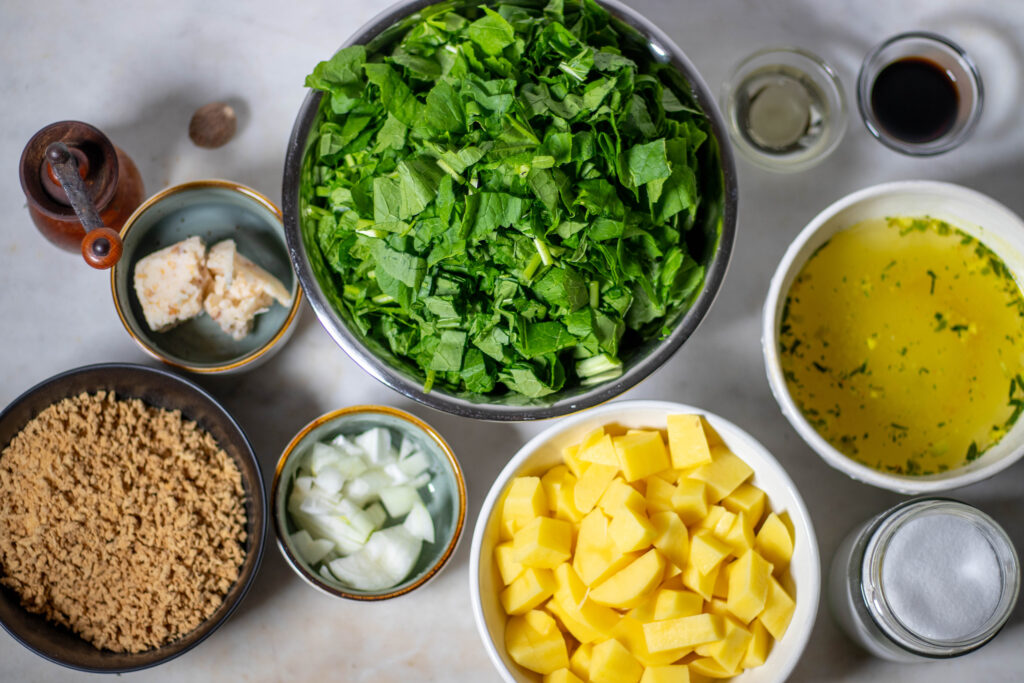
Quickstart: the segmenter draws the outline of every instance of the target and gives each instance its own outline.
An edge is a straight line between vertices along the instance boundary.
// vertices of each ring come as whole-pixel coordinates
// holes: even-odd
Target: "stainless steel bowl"
[[[305,202],[300,193],[303,170],[309,159],[307,152],[317,124],[321,94],[311,90],[300,108],[287,148],[283,182],[283,208],[286,237],[295,271],[320,322],[345,352],[373,377],[406,396],[437,409],[470,418],[497,420],[529,420],[553,417],[577,411],[608,401],[640,382],[669,359],[693,333],[710,308],[724,278],[735,237],[738,193],[735,167],[727,130],[713,96],[691,62],[663,31],[641,15],[616,0],[598,0],[617,20],[637,31],[645,41],[653,59],[672,65],[708,118],[718,154],[721,177],[710,179],[714,200],[705,204],[698,227],[710,235],[703,261],[707,268],[704,286],[691,308],[672,322],[672,332],[662,339],[653,339],[623,354],[624,372],[620,377],[591,387],[571,386],[543,398],[529,399],[512,393],[496,397],[451,392],[437,388],[424,393],[422,376],[377,344],[370,344],[350,326],[341,312],[333,306],[322,285],[331,277],[321,257],[313,234],[304,234],[300,220]],[[435,0],[408,0],[386,10],[353,35],[342,47],[363,43],[373,50],[393,42],[421,9],[438,4]],[[444,4],[460,7],[480,5],[480,0],[455,0]]]

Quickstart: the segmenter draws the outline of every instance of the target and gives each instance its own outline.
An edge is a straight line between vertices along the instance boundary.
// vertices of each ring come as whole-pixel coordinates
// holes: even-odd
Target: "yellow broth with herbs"
[[[1024,409],[1024,303],[1019,286],[1002,260],[977,239],[943,221],[929,218],[891,218],[863,222],[836,234],[813,254],[789,289],[780,324],[780,358],[788,389],[802,413],[823,438],[848,457],[882,471],[912,475],[926,475],[957,468],[973,460],[1000,441]]]

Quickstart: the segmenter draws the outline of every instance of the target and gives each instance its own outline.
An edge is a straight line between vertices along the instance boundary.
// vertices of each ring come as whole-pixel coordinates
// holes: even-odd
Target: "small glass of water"
[[[722,88],[722,103],[734,145],[754,164],[771,171],[797,171],[809,168],[823,159],[838,145],[846,129],[846,104],[837,74],[823,59],[801,49],[784,47],[764,49],[751,55],[739,64]]]

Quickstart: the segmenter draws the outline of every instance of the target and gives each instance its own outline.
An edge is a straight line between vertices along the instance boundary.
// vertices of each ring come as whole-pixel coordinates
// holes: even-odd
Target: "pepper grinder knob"
[[[86,229],[86,234],[81,243],[81,251],[84,259],[91,266],[98,269],[108,269],[117,263],[124,249],[118,233],[104,225],[86,190],[78,169],[77,161],[66,144],[58,141],[47,146],[45,156],[54,174],[59,181],[82,226]]]

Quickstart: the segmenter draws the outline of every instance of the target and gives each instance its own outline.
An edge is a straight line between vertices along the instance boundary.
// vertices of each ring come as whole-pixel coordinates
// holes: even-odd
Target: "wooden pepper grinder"
[[[89,265],[102,269],[111,268],[121,256],[121,243],[118,232],[130,215],[143,202],[144,188],[138,169],[129,157],[93,126],[78,121],[63,121],[44,127],[31,138],[23,151],[20,164],[20,179],[33,222],[45,238],[62,249],[81,253]]]

